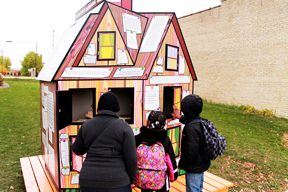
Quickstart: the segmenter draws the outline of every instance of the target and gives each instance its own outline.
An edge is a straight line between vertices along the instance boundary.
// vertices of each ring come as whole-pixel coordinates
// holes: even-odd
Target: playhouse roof
[[[36,80],[48,81],[67,80],[110,79],[148,79],[154,64],[158,57],[158,53],[161,47],[169,27],[173,25],[174,29],[188,66],[191,76],[195,81],[197,78],[183,36],[177,19],[174,13],[137,13],[114,4],[106,1],[104,1],[82,17],[73,25],[65,31],[57,45],[51,54]],[[120,35],[125,44],[125,45],[129,58],[133,63],[133,65],[121,66],[116,65],[110,66],[78,66],[86,51],[94,35],[102,22],[103,19],[106,14],[111,14]],[[123,16],[124,14],[137,17],[142,21],[140,23],[142,31],[138,35],[137,40],[140,45],[137,49],[133,48],[133,49],[128,45],[126,31],[123,30],[125,26]],[[89,74],[91,75],[78,75],[81,74]],[[126,76],[122,74],[130,74]]]

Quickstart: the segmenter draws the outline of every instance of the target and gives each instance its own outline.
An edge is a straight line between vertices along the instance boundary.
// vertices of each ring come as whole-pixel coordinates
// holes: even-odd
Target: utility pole
[[[52,46],[52,50],[54,50],[54,32],[55,32],[53,28],[53,33],[52,37],[53,39]]]
[[[3,57],[3,50],[1,50],[2,56],[2,75],[3,73],[3,63],[4,65],[3,59],[4,55]]]
[[[37,41],[36,43],[36,54],[37,52]]]
[[[54,34],[55,30],[53,29],[52,33],[53,31],[52,36],[52,50],[54,50],[54,39],[55,35]],[[56,37],[57,37],[57,36],[56,35]]]

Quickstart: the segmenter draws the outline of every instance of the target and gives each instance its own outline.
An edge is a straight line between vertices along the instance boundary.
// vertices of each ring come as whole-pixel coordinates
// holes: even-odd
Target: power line
[[[15,40],[10,41],[0,40],[0,42],[14,43],[34,43],[37,41],[13,41]],[[44,43],[47,44],[51,42],[46,42],[42,41],[42,43],[41,41],[39,42],[44,44]],[[37,43],[39,43],[38,40]]]
[[[47,30],[47,31],[52,29],[44,28],[32,28],[24,27],[10,26],[1,26],[1,28],[12,28],[21,29],[36,30]],[[55,29],[60,31],[64,31],[67,29]]]

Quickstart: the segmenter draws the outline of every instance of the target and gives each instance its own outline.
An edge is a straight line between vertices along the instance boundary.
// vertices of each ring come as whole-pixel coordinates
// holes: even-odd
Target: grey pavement
[[[4,76],[4,78],[11,79],[36,79],[36,77],[27,77],[23,76],[25,77],[19,76],[15,77],[17,76]]]

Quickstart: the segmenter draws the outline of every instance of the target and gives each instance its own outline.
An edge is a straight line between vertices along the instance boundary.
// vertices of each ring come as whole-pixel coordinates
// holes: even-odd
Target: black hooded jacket
[[[142,126],[140,130],[141,133],[135,136],[136,145],[136,149],[142,142],[152,143],[161,142],[165,150],[165,152],[169,154],[171,161],[173,165],[173,169],[176,170],[177,168],[175,157],[175,154],[173,149],[172,144],[168,136],[167,135],[167,131],[163,129],[162,130],[150,129],[145,126]],[[178,172],[177,171],[174,175],[175,180],[176,180],[178,176]]]
[[[181,150],[181,157],[179,163],[179,167],[184,169],[186,172],[193,173],[201,173],[209,169],[210,165],[210,160],[204,159],[200,154],[203,149],[204,145],[204,135],[201,123],[199,114],[201,113],[203,104],[202,99],[197,95],[187,95],[181,102],[181,110],[184,114],[179,121],[185,125],[182,133]]]

